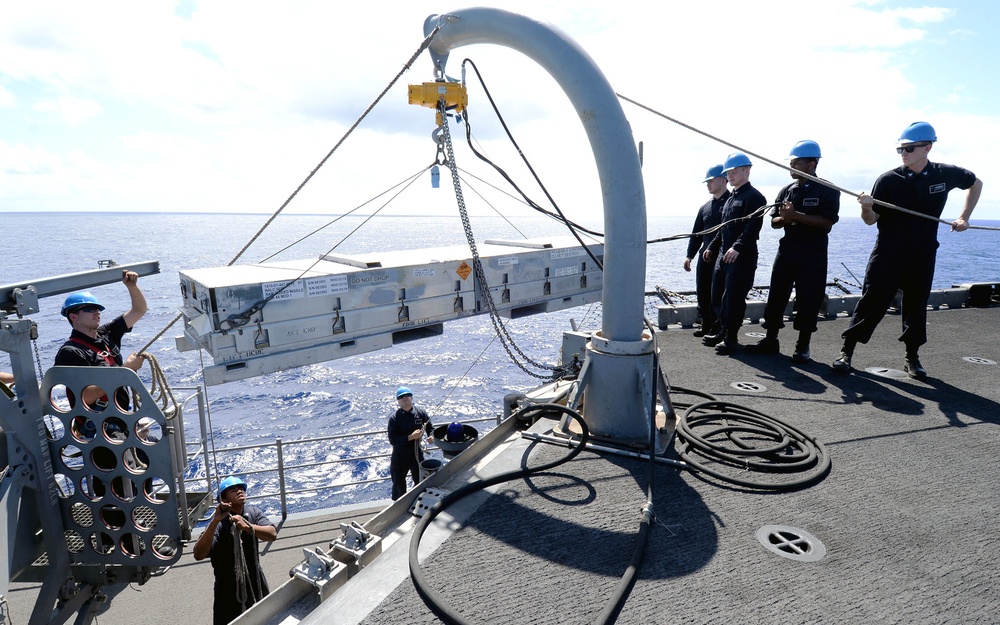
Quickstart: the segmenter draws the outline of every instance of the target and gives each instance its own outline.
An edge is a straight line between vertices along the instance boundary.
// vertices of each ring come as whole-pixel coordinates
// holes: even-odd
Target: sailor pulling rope
[[[800,171],[724,140],[651,108],[619,93],[615,93],[619,98],[653,114],[727,146],[778,167],[797,174],[806,179],[818,183],[859,199],[864,198],[864,203],[871,203],[917,217],[931,220],[951,226],[954,230],[959,231],[970,229],[1000,231],[1000,228],[995,227],[970,225],[961,220],[948,220],[921,213],[886,202],[872,198],[868,194],[854,192],[841,187],[831,182]]]

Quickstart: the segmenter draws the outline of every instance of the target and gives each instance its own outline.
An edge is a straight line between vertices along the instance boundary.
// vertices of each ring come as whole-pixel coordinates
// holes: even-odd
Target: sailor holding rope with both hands
[[[927,307],[936,261],[938,221],[945,207],[948,192],[956,188],[967,190],[963,213],[951,225],[953,231],[961,232],[969,227],[968,221],[981,195],[983,183],[969,170],[956,166],[930,162],[927,157],[937,139],[935,129],[927,122],[915,122],[902,131],[897,148],[903,165],[879,176],[870,195],[862,194],[857,198],[862,207],[861,216],[865,224],[878,226],[878,236],[867,267],[862,293],[849,326],[842,335],[844,341],[840,356],[832,365],[836,372],[849,373],[856,343],[867,343],[898,291],[902,292],[901,308],[902,332],[899,340],[905,344],[904,370],[912,378],[925,379],[927,374],[918,357],[918,350],[927,340],[926,325]],[[876,201],[886,202],[926,216],[928,219],[875,205]]]
[[[246,482],[230,475],[219,484],[219,503],[208,525],[194,546],[193,555],[196,561],[211,557],[215,580],[214,593],[214,625],[224,625],[232,621],[269,593],[267,581],[260,566],[258,540],[270,542],[277,538],[277,529],[260,508],[246,502]]]

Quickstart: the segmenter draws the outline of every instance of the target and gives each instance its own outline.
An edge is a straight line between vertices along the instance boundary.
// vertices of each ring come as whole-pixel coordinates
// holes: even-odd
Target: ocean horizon
[[[405,383],[438,423],[496,416],[502,410],[501,399],[507,393],[533,388],[538,383],[514,365],[496,340],[489,318],[483,315],[446,323],[444,334],[350,357],[207,388],[215,446],[225,447],[355,432],[380,432],[352,448],[353,455],[376,454],[387,449],[383,426],[395,406],[392,391]],[[119,265],[157,259],[161,273],[139,279],[150,310],[123,342],[126,353],[141,348],[176,317],[181,301],[177,271],[226,265],[266,221],[266,215],[222,213],[106,213],[0,213],[9,241],[17,240],[16,253],[9,254],[0,275],[0,286],[97,268],[98,260],[115,260]],[[282,214],[239,261],[250,264],[271,257],[282,260],[314,257],[335,250],[339,253],[404,250],[467,244],[459,216],[354,215],[347,217]],[[934,289],[970,282],[1000,282],[1000,264],[994,260],[1000,241],[1000,232],[973,230],[953,234],[942,224]],[[600,328],[600,307],[596,305],[511,320],[506,326],[525,353],[542,362],[556,362],[562,332],[575,323],[585,329]],[[878,230],[847,214],[830,234],[828,281],[837,278],[853,284],[862,277]],[[682,268],[687,239],[647,246],[646,290],[658,285],[672,291],[694,290],[694,274]],[[486,239],[561,236],[569,233],[559,224],[544,216],[510,218],[471,217],[477,243]],[[163,366],[173,386],[195,387],[201,383],[201,354],[175,351],[173,338],[182,332],[176,326],[149,348]],[[42,372],[47,369],[70,330],[58,312],[64,296],[41,298],[36,346]],[[364,502],[389,496],[389,483],[381,482],[290,502],[294,509]],[[338,479],[364,480],[388,475],[388,459],[359,462],[356,466],[313,470],[306,479],[328,484]],[[756,284],[767,284],[781,230],[762,228]],[[649,217],[648,239],[689,233],[694,217]],[[127,292],[120,283],[90,289],[108,309],[106,320],[128,308]],[[329,444],[301,451],[287,463],[323,462],[346,452]],[[218,467],[222,473],[239,473],[253,469],[253,455],[243,455]],[[267,477],[257,490],[273,490],[277,483]],[[0,369],[9,370],[9,358],[0,355]],[[144,366],[139,377],[149,384],[149,368]],[[887,322],[878,331],[899,332]]]

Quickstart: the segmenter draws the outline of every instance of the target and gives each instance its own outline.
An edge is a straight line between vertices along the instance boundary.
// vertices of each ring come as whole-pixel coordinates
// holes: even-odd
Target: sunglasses
[[[77,309],[73,312],[82,313],[92,313],[101,311],[100,307],[90,305],[92,306],[84,306]]]
[[[905,151],[907,153],[912,153],[915,149],[924,147],[930,144],[927,143],[921,143],[917,144],[911,144],[904,146],[898,147],[896,148],[897,154],[901,154]]]
[[[403,394],[405,395],[401,395],[396,399],[411,398],[412,396],[412,394]]]

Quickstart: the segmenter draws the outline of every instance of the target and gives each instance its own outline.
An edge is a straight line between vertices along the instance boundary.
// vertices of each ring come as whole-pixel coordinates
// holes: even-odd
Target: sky
[[[391,0],[361,6],[323,1],[108,1],[95,4],[56,0],[5,4],[0,21],[0,211],[133,211],[273,213],[281,207],[397,75],[422,42],[425,17],[477,5]],[[817,141],[824,152],[817,174],[848,190],[869,190],[877,175],[900,164],[894,149],[900,132],[912,121],[930,121],[939,135],[930,160],[965,166],[984,181],[984,194],[972,219],[1000,219],[1000,194],[988,168],[991,144],[1000,142],[1000,3],[977,1],[786,0],[691,2],[506,0],[501,7],[553,25],[577,41],[597,63],[615,91],[696,129],[772,161],[785,162],[790,148],[802,138]],[[458,209],[446,171],[437,190],[426,171],[436,157],[434,111],[407,104],[407,84],[434,80],[430,59],[425,52],[287,205],[286,213],[342,214],[353,210],[399,214],[452,214]],[[599,228],[603,218],[602,196],[591,150],[578,115],[550,76],[517,50],[479,43],[453,51],[445,72],[460,79],[463,59],[473,60],[518,144],[560,208],[574,221]],[[708,196],[702,180],[709,166],[722,162],[733,148],[623,101],[635,142],[642,142],[646,206],[649,216],[692,216]],[[536,202],[547,204],[504,133],[471,66],[467,66],[470,124],[476,147],[511,175]],[[525,214],[529,209],[489,186],[507,187],[467,146],[464,126],[452,125],[456,163],[464,171],[462,193],[473,214]],[[750,182],[771,199],[790,178],[785,170],[754,158]],[[366,202],[421,172],[425,173],[391,201]],[[965,193],[954,191],[943,217],[958,217]],[[841,214],[856,215],[857,203],[845,195]]]

